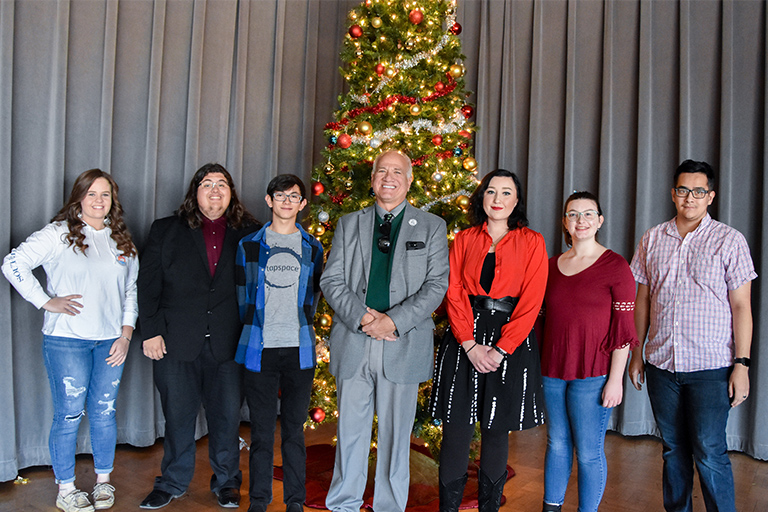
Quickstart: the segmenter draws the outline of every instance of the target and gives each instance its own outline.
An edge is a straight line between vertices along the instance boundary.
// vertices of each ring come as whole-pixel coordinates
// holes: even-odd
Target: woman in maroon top
[[[442,420],[443,431],[439,475],[440,511],[458,510],[467,477],[468,456],[476,422],[480,422],[482,441],[478,489],[479,511],[484,512],[498,511],[507,472],[508,431],[527,429],[543,423],[543,403],[538,346],[532,329],[542,303],[547,276],[546,251],[543,236],[527,228],[524,202],[515,173],[500,169],[492,172],[484,178],[470,199],[471,227],[458,233],[450,251],[450,273],[446,304],[450,325],[437,356],[431,403],[432,416]]]
[[[546,312],[542,356],[542,369],[548,428],[548,439],[545,463],[544,511],[559,511],[564,500],[575,448],[578,464],[579,512],[597,511],[604,491],[607,471],[604,450],[604,440],[611,408],[620,404],[623,396],[623,375],[630,347],[638,344],[633,320],[635,283],[626,260],[598,243],[596,237],[604,219],[597,197],[588,192],[576,192],[566,200],[563,219],[563,231],[569,250],[549,260],[549,276],[545,299]]]

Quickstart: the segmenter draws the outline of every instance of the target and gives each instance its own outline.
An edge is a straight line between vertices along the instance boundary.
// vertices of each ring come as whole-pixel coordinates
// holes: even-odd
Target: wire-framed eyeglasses
[[[287,194],[283,192],[275,192],[273,195],[273,199],[278,202],[283,202],[287,199],[290,203],[300,203],[303,199],[301,195],[295,193]]]
[[[596,221],[599,216],[599,212],[595,210],[587,210],[582,212],[571,210],[565,213],[565,217],[568,221],[573,222],[577,222],[581,216],[588,222]]]

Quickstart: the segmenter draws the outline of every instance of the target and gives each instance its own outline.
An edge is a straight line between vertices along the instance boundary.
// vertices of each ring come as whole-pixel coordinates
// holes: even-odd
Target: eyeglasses
[[[275,192],[273,195],[273,199],[278,202],[284,202],[287,198],[290,203],[300,203],[302,200],[302,196],[294,193],[290,194],[286,194],[283,192]]]
[[[599,212],[595,210],[587,210],[583,212],[579,212],[574,210],[572,210],[565,213],[566,220],[573,222],[577,222],[581,216],[587,221],[591,222],[595,220],[599,217]]]
[[[391,229],[391,225],[393,214],[387,213],[384,217],[384,222],[379,225],[379,232],[382,236],[378,239],[377,244],[378,249],[384,254],[388,254],[390,250],[391,246],[391,241],[390,237]]]
[[[698,187],[691,189],[681,186],[673,189],[676,196],[683,198],[687,197],[689,193],[692,194],[695,199],[702,199],[711,191],[702,187]]]
[[[205,190],[210,190],[214,188],[218,188],[222,190],[225,190],[230,188],[228,183],[224,181],[219,181],[214,183],[213,181],[209,180],[205,180],[200,183],[199,187]]]

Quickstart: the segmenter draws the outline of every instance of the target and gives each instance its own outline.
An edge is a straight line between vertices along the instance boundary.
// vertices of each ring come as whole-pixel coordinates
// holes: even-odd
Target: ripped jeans
[[[43,355],[51,389],[54,414],[49,440],[49,447],[56,483],[69,483],[75,481],[75,459],[78,429],[87,406],[95,473],[105,474],[112,473],[117,433],[115,414],[115,405],[124,364],[114,368],[105,362],[115,339],[97,341],[44,335],[43,340]]]

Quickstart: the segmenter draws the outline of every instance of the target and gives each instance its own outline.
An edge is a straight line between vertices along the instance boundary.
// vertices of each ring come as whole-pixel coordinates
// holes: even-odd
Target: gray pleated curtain
[[[0,170],[5,186],[0,188],[0,254],[4,255],[47,222],[66,199],[76,175],[97,166],[115,175],[129,226],[141,250],[152,220],[169,214],[180,204],[191,174],[203,163],[219,161],[233,173],[243,202],[263,221],[268,211],[263,202],[266,184],[277,173],[292,172],[308,179],[325,143],[322,132],[342,91],[338,54],[352,1],[310,0],[74,0],[0,0]],[[731,1],[459,0],[459,20],[469,87],[480,127],[475,153],[482,173],[500,166],[517,172],[523,180],[532,227],[545,235],[550,256],[563,250],[559,221],[563,199],[574,189],[597,192],[607,215],[601,242],[629,259],[643,231],[674,216],[670,193],[672,171],[685,158],[710,161],[720,172],[712,216],[739,229],[748,239],[759,277],[753,286],[754,335],[751,397],[730,414],[728,447],[768,460],[767,355],[761,354],[768,295],[760,282],[768,269],[762,259],[768,191],[764,178],[766,125],[766,5],[758,0]],[[41,354],[41,315],[4,281],[0,285],[0,431],[0,480],[14,479],[19,468],[49,463],[47,440],[52,413],[50,394]],[[137,332],[127,361],[117,408],[119,442],[145,447],[163,434],[163,416],[153,387],[151,362],[140,353],[141,331]],[[626,387],[624,404],[613,414],[612,428],[629,436],[656,433],[646,393]],[[90,451],[87,428],[81,428],[80,451]]]

